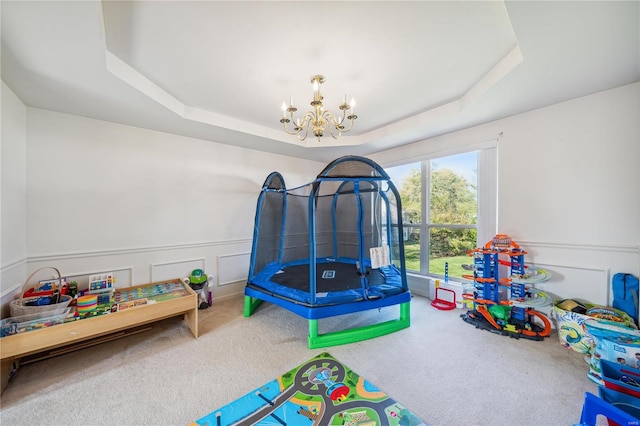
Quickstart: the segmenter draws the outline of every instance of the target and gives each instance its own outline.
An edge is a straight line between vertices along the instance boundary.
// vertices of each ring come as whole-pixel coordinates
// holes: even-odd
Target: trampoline
[[[362,157],[346,156],[333,161],[311,183],[287,190],[283,176],[277,172],[271,173],[264,182],[257,204],[249,275],[245,291],[245,317],[251,316],[263,300],[275,304],[291,311],[309,320],[308,344],[311,349],[353,342],[375,337],[409,327],[411,295],[407,285],[402,228],[402,211],[399,193],[384,170],[373,161]],[[400,312],[397,319],[357,328],[322,334],[318,334],[318,319],[385,307],[398,304]]]

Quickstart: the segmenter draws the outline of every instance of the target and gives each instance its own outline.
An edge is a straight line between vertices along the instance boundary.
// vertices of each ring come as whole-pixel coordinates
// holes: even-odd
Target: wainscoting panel
[[[517,241],[524,250],[529,253],[525,257],[525,262],[531,262],[537,267],[547,268],[552,274],[550,282],[544,284],[547,291],[561,298],[578,298],[590,303],[610,306],[612,302],[611,285],[611,279],[614,274],[620,272],[626,272],[636,275],[640,274],[640,246],[636,245],[594,244],[578,244],[551,242],[527,241]]]
[[[609,244],[575,244],[551,242],[529,241],[516,239],[517,243],[527,252],[524,263],[540,268],[547,269],[551,275],[551,280],[535,286],[547,292],[555,299],[575,298],[594,304],[611,306],[613,299],[611,288],[611,280],[614,274],[620,272],[630,273],[636,276],[640,276],[640,246],[632,244],[619,245]],[[429,296],[428,278],[408,273],[408,280],[409,284],[414,294]]]
[[[81,288],[86,288],[90,274],[114,273],[116,280],[115,287],[120,288],[180,277],[187,277],[193,269],[203,269],[206,274],[215,277],[223,286],[211,286],[214,301],[242,295],[248,271],[252,238],[243,239],[226,240],[170,245],[61,253],[52,253],[33,256],[4,265],[0,269],[2,281],[1,294],[1,307],[4,318],[8,313],[8,302],[19,293],[29,272],[45,266],[56,266],[68,280],[76,280]]]
[[[607,306],[609,299],[610,269],[600,269],[585,267],[551,264],[535,263],[536,267],[545,269],[551,274],[551,278],[548,282],[535,286],[541,289],[543,289],[560,299],[571,298],[576,298],[594,304],[603,305]]]
[[[205,269],[205,258],[199,258],[197,259],[181,260],[151,264],[151,282],[155,282],[167,280],[175,278],[185,278],[189,276],[194,269],[201,269],[207,274],[212,272]]]
[[[66,278],[68,282],[73,281],[77,281],[79,290],[88,288],[90,275],[94,275],[112,273],[115,279],[114,286],[118,288],[128,287],[132,285],[134,269],[133,267],[119,267],[106,270],[98,270],[75,272],[71,274],[62,274]]]
[[[250,258],[250,252],[242,253],[220,255],[217,258],[218,285],[221,286],[232,284],[241,281],[245,281],[246,283],[249,268]]]
[[[21,259],[6,265],[2,265],[0,269],[0,297],[4,300],[5,297],[9,297],[9,300],[14,292],[19,292],[27,276],[26,272],[27,264],[27,258]]]

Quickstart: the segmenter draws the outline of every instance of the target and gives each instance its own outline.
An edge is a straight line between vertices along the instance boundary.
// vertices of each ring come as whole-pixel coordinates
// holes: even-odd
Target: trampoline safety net
[[[277,172],[271,173],[265,181],[257,202],[249,277],[247,285],[283,299],[311,307],[332,305],[381,298],[408,291],[404,258],[401,203],[398,191],[384,170],[374,162],[363,157],[347,156],[333,161],[311,183],[287,190],[283,177]]]

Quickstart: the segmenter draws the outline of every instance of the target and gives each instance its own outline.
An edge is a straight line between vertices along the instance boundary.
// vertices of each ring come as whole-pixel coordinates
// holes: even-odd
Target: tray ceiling
[[[2,78],[27,105],[250,148],[326,161],[346,153],[363,155],[637,81],[640,75],[639,2],[550,2],[446,1],[404,2],[140,1],[24,2],[2,0]],[[338,140],[309,138],[303,142],[282,132],[280,104],[292,96],[299,111],[307,111],[312,95],[310,77],[322,73],[327,79],[322,88],[326,107],[335,112],[344,95],[355,98],[358,118],[353,131]]]

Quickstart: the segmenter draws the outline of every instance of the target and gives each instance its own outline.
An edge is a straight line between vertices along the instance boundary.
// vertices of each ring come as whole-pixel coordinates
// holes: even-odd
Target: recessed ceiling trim
[[[518,44],[512,50],[462,96],[461,101],[461,110],[467,107],[474,100],[479,97],[500,81],[505,76],[518,66],[523,60],[523,56]]]
[[[106,69],[113,75],[182,118],[193,121],[256,136],[283,143],[310,148],[341,146],[354,146],[366,144],[389,138],[399,134],[415,131],[416,127],[423,128],[435,122],[460,113],[470,104],[490,89],[522,62],[523,57],[518,44],[510,51],[469,89],[454,100],[409,117],[359,135],[344,136],[337,140],[327,137],[320,140],[300,141],[278,130],[220,114],[186,104],[148,78],[109,50],[104,10],[100,8],[104,46]]]
[[[145,77],[132,67],[111,52],[106,49],[105,54],[106,67],[109,72],[134,88],[178,115],[185,116],[185,105],[173,96]]]
[[[105,49],[106,68],[113,75],[150,98],[179,116],[186,119],[236,131],[277,140],[281,142],[300,145],[291,141],[285,140],[281,133],[269,128],[233,118],[202,109],[186,105],[169,93],[147,78],[107,49]]]
[[[377,140],[395,133],[401,132],[441,120],[459,113],[471,104],[473,100],[477,99],[489,90],[523,61],[523,57],[520,49],[518,44],[482,77],[466,92],[459,98],[450,102],[391,124],[356,137],[362,140],[357,142]]]
[[[363,134],[343,137],[339,140],[328,138],[320,142],[316,140],[299,142],[297,138],[288,138],[280,132],[269,128],[215,113],[207,110],[186,105],[137,71],[108,50],[105,45],[105,56],[107,70],[115,76],[176,114],[186,119],[254,135],[285,143],[312,148],[334,146],[351,146],[364,144],[413,127],[417,125],[422,126],[443,119],[461,112],[470,104],[496,84],[524,60],[519,46],[515,46],[510,52],[458,99],[405,119]]]

